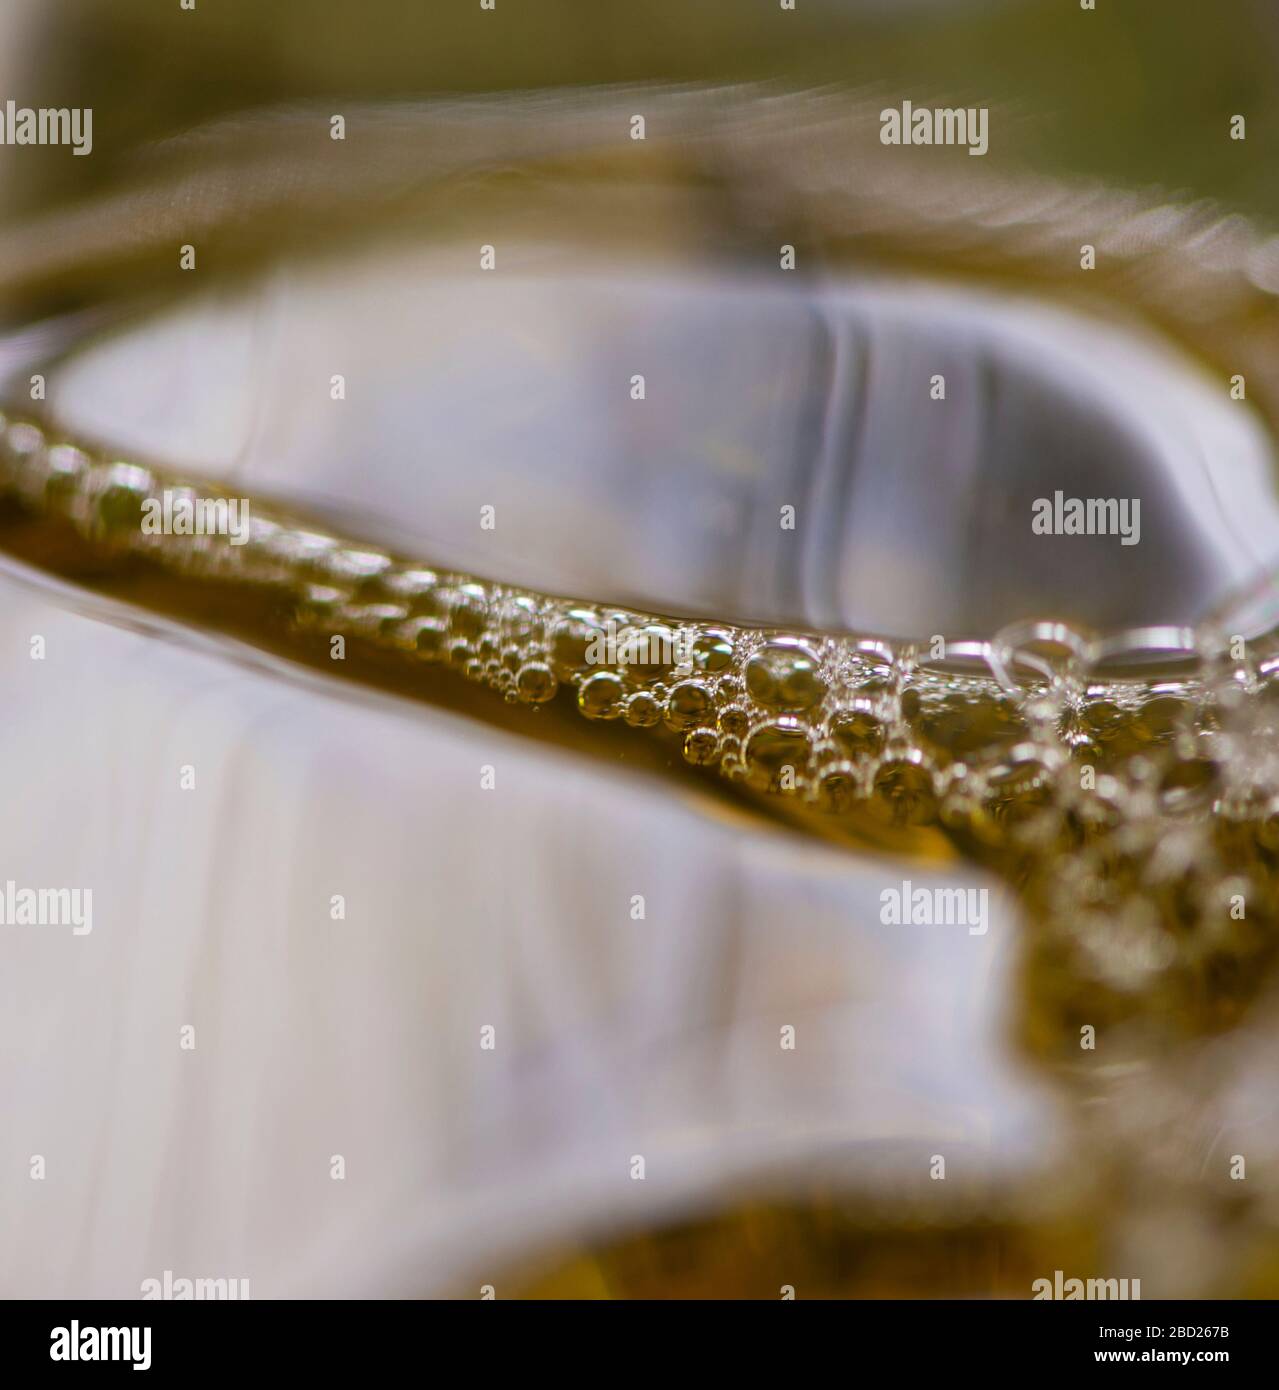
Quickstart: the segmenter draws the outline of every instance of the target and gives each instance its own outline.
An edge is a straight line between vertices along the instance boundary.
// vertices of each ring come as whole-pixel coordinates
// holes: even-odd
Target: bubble
[[[693,641],[691,651],[693,665],[700,671],[710,674],[718,674],[731,664],[733,656],[733,644],[730,636],[722,631],[711,630],[700,633]]]
[[[144,470],[116,465],[110,471],[106,486],[97,498],[96,513],[98,524],[108,533],[133,533],[140,534],[143,502],[154,484],[151,475]]]
[[[1105,740],[1114,737],[1120,730],[1126,717],[1124,710],[1112,700],[1104,699],[1096,699],[1087,704],[1082,711],[1080,722],[1089,735],[1095,738]]]
[[[806,774],[811,758],[811,745],[809,734],[797,719],[785,718],[758,728],[750,737],[746,746],[746,759],[751,780],[756,785],[764,785],[776,788],[785,780],[783,774],[788,767],[796,784]]]
[[[394,567],[374,573],[362,579],[357,590],[358,597],[371,601],[393,601],[406,604],[414,614],[442,617],[445,611],[442,596],[438,591],[440,578],[434,571],[418,567]]]
[[[558,688],[558,680],[549,665],[539,662],[530,662],[518,671],[516,688],[520,699],[530,703],[543,703],[553,698]]]
[[[331,582],[325,563],[328,555],[339,545],[334,537],[310,531],[284,528],[270,537],[265,547],[270,554],[292,566],[297,574],[324,582]],[[193,503],[197,499],[190,487],[182,486],[172,489],[176,498],[180,497]]]
[[[749,730],[751,721],[749,711],[740,706],[728,705],[720,711],[717,722],[719,729],[723,734],[740,740],[745,737]]]
[[[655,682],[668,676],[675,664],[675,635],[670,628],[659,624],[652,624],[639,627],[629,627],[622,629],[617,638],[617,651],[618,663],[632,681],[642,683]]]
[[[1010,758],[990,771],[987,782],[991,793],[987,808],[1005,824],[1021,823],[1049,804],[1052,798],[1053,784],[1052,770],[1043,761],[1038,747],[1029,744],[1023,751],[1015,750]]]
[[[305,623],[323,626],[330,624],[335,620],[346,598],[344,591],[332,586],[308,584],[302,588],[297,607],[299,620]]]
[[[588,666],[588,646],[601,632],[597,616],[592,610],[572,609],[563,618],[552,625],[549,638],[552,665],[561,679],[565,679]]]
[[[402,623],[399,629],[399,638],[401,645],[411,650],[419,657],[425,660],[439,660],[445,656],[447,632],[442,619],[428,617],[413,617]]]
[[[346,610],[346,616],[360,635],[376,640],[391,640],[395,638],[401,625],[407,616],[407,610],[403,606],[384,604],[353,605]]]
[[[607,720],[617,718],[622,712],[622,701],[625,693],[622,680],[616,675],[606,672],[598,672],[585,680],[579,689],[577,699],[579,709],[588,719]]]
[[[822,774],[818,787],[819,804],[827,811],[837,814],[843,814],[849,810],[857,798],[857,783],[852,773],[846,769],[834,768]]]
[[[874,712],[870,700],[857,700],[849,709],[842,710],[832,717],[829,726],[829,735],[849,754],[855,756],[877,753],[885,742],[885,728],[883,720]]]
[[[1070,746],[1070,752],[1073,759],[1080,764],[1097,764],[1103,758],[1103,751],[1101,745],[1091,740],[1082,738],[1073,742]]]
[[[933,820],[937,810],[937,800],[931,772],[920,756],[909,755],[890,759],[882,763],[874,778],[874,791],[879,813],[898,826],[923,824]]]
[[[449,624],[452,631],[460,637],[470,639],[478,638],[483,632],[487,624],[488,616],[487,596],[481,585],[465,584],[456,589],[450,597],[448,605]]]
[[[676,730],[685,730],[703,722],[711,709],[711,693],[705,686],[693,681],[686,681],[674,686],[668,695],[665,714],[667,725]]]
[[[68,506],[79,488],[88,470],[89,463],[87,456],[80,450],[66,445],[60,445],[49,449],[47,457],[47,474],[43,489],[43,498],[47,505],[56,509]]]
[[[719,750],[719,736],[715,730],[708,728],[699,728],[693,730],[686,735],[683,746],[683,754],[686,760],[696,765],[705,765],[713,761]]]
[[[1137,737],[1145,742],[1164,743],[1171,741],[1179,732],[1188,726],[1193,711],[1189,701],[1175,695],[1160,695],[1146,701],[1138,711],[1133,723],[1133,730]]]
[[[953,694],[925,706],[918,714],[918,728],[932,750],[944,759],[962,759],[981,752],[993,753],[1026,737],[1028,731],[1025,721],[1014,707],[1005,701],[962,694]]]
[[[825,686],[819,672],[820,661],[816,654],[795,639],[783,638],[768,644],[746,664],[746,687],[752,698],[771,709],[799,712],[809,709],[820,702],[825,692]]]
[[[625,705],[624,715],[626,722],[633,727],[646,728],[656,725],[661,720],[662,710],[660,701],[649,692],[637,692],[629,698]]]
[[[329,551],[323,558],[322,565],[325,572],[335,583],[354,585],[368,585],[371,589],[375,582],[392,568],[391,558],[384,553],[343,547]],[[374,600],[382,597],[382,593],[370,592],[367,597]]]
[[[535,600],[525,594],[506,597],[498,607],[498,618],[502,628],[504,638],[509,641],[520,641],[529,639],[537,629],[539,621],[538,607]]]

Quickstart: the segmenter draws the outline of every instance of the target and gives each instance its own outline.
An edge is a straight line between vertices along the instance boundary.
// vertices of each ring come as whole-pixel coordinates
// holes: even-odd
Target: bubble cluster
[[[300,523],[253,501],[248,543],[233,546],[226,535],[148,535],[138,523],[145,503],[165,490],[181,496],[217,496],[217,491],[49,438],[34,422],[0,419],[0,492],[24,507],[71,524],[87,543],[114,554],[134,552],[180,577],[227,580],[270,588],[299,638],[339,636],[404,661],[444,666],[534,710],[563,697],[591,722],[615,722],[671,742],[686,761],[769,796],[905,832],[934,827],[971,856],[1012,873],[1046,926],[1045,949],[1070,955],[1076,970],[1120,1011],[1137,983],[1170,978],[1187,992],[1211,969],[1242,993],[1250,970],[1271,952],[1279,913],[1279,642],[1269,633],[1235,661],[1210,634],[1196,634],[1172,672],[1147,661],[1142,675],[1108,676],[1084,636],[1054,624],[958,645],[948,661],[908,642],[699,622],[545,595],[442,570]],[[1103,921],[1123,948],[1108,952],[1099,945]],[[1227,910],[1242,898],[1244,917]]]

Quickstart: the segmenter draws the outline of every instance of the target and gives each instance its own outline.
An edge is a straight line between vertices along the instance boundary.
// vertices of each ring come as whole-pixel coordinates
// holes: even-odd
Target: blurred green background
[[[496,12],[481,11],[478,0],[201,0],[188,13],[174,0],[5,0],[6,93],[19,104],[91,106],[95,114],[93,157],[22,162],[23,149],[0,148],[0,180],[8,217],[88,194],[120,177],[138,146],[236,109],[298,101],[358,100],[618,81],[778,79],[791,83],[882,87],[887,102],[941,100],[999,107],[991,151],[1041,172],[1078,172],[1133,187],[1153,185],[1191,197],[1208,195],[1279,224],[1279,182],[1272,176],[1279,147],[1279,4],[1274,0],[1098,0],[1092,13],[1070,0],[804,0],[790,13],[771,0],[497,0]],[[1248,117],[1247,142],[1227,138],[1233,113]]]

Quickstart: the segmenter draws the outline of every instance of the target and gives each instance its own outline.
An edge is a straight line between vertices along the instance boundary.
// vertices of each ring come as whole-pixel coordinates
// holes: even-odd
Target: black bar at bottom
[[[765,1321],[762,1305],[719,1302],[655,1303],[508,1303],[506,1309],[455,1302],[14,1302],[1,1305],[0,1369],[14,1386],[70,1374],[210,1375],[265,1370],[321,1374],[329,1384],[342,1373],[444,1372],[450,1355],[462,1355],[471,1375],[499,1368],[505,1360],[523,1373],[565,1371],[574,1364],[593,1379],[652,1366],[654,1374],[671,1374],[698,1344],[714,1364],[721,1383],[736,1365],[757,1379],[760,1353],[783,1356],[795,1372],[824,1355],[854,1376],[872,1366],[963,1371],[995,1368],[1067,1370],[1144,1365],[1268,1368],[1274,1361],[1274,1304],[1267,1302],[922,1302],[808,1302],[808,1306],[779,1306]],[[600,1335],[610,1340],[589,1362],[577,1361]]]

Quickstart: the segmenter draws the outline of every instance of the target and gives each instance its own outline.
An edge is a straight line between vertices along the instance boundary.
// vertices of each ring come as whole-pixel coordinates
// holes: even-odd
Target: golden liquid
[[[108,597],[233,636],[322,671],[456,709],[574,750],[694,780],[734,810],[843,843],[937,864],[962,857],[1000,874],[1019,892],[1026,922],[1015,1045],[1073,1104],[1072,1169],[998,1207],[978,1190],[942,1213],[852,1199],[835,1186],[779,1201],[765,1190],[666,1229],[621,1235],[605,1248],[551,1250],[498,1282],[503,1296],[782,1296],[1000,1295],[1026,1297],[1031,1279],[1054,1269],[1095,1270],[1114,1224],[1133,1211],[1197,1214],[1230,1256],[1211,1293],[1274,1296],[1279,1290],[1279,1248],[1249,1184],[1230,1184],[1123,1122],[1146,1093],[1079,1043],[1089,1025],[1174,1108],[1202,1100],[1159,1068],[1181,1045],[1235,1029],[1271,982],[1276,939],[1277,787],[1248,775],[1274,737],[1279,702],[1265,644],[1237,660],[1212,658],[1193,677],[1104,679],[1061,652],[1047,652],[1054,673],[1009,691],[987,676],[936,672],[907,644],[860,649],[850,639],[633,613],[433,572],[419,588],[392,580],[419,573],[430,557],[393,557],[341,535],[317,555],[138,543],[138,489],[113,485],[107,465],[87,451],[82,468],[48,469],[48,438],[3,435],[0,545],[11,555]],[[811,103],[796,97],[781,130],[754,129],[728,153],[747,168],[739,187],[687,190],[678,179],[706,180],[719,146],[625,150],[660,186],[662,224],[687,239],[705,235],[705,205],[748,195],[786,210],[776,223],[764,215],[731,245],[771,249],[803,227],[806,257],[876,256],[883,264],[1076,293],[1079,231],[1065,211],[1000,221],[1017,187],[964,185],[951,217],[943,196],[921,211],[906,188],[849,173],[849,147],[837,133],[826,151],[801,119]],[[189,198],[113,202],[61,240],[40,228],[7,244],[3,289],[33,319],[63,301],[156,288],[155,260],[197,230],[216,270],[251,263],[262,251],[246,228],[268,225],[277,243],[315,233],[305,197],[334,177],[295,158],[279,187],[256,173],[191,181]],[[1119,195],[1090,204],[1088,236],[1102,251],[1090,290],[1133,306],[1218,366],[1247,370],[1254,399],[1278,399],[1275,306],[1246,276],[1195,265],[1185,247],[1206,240],[1194,217],[1177,224],[1154,269],[1123,240],[1135,207]],[[580,175],[615,176],[609,158],[528,151],[524,115],[491,128],[485,158],[522,165],[515,192],[467,189],[467,207],[523,205],[536,184],[548,227],[580,214]],[[586,642],[611,616],[619,630],[656,624],[694,638],[690,669],[586,664]],[[653,186],[610,188],[608,233],[624,242],[653,211]],[[347,162],[339,224],[362,223],[373,196]],[[456,189],[445,186],[413,213],[458,220]],[[366,177],[393,210],[406,197],[389,170]],[[361,578],[328,558],[353,552],[387,562]],[[418,177],[418,151],[406,148],[402,166]],[[345,659],[331,660],[332,637],[345,639]],[[180,482],[152,469],[149,487]],[[1231,916],[1231,897],[1246,900],[1246,916]],[[286,531],[320,530],[281,516]],[[828,114],[813,101],[816,130]]]
[[[1239,1024],[1269,978],[1276,944],[1277,790],[1256,774],[1279,717],[1270,643],[1236,656],[1208,649],[1194,674],[1101,678],[1064,643],[1029,643],[1016,682],[946,669],[911,644],[695,622],[560,599],[449,573],[311,527],[254,501],[260,532],[242,548],[222,537],[146,536],[138,525],[144,499],[183,482],[156,469],[123,468],[51,438],[32,422],[10,421],[4,431],[2,544],[11,554],[112,597],[225,632],[321,669],[477,714],[582,751],[625,758],[714,783],[737,802],[848,846],[872,846],[935,863],[961,856],[1000,874],[1019,892],[1026,919],[1017,1047],[1075,1102],[1076,1150],[1091,1166],[1086,1179],[1057,1177],[1053,1190],[1018,1194],[1024,1218],[996,1215],[981,1184],[942,1212],[851,1203],[834,1190],[778,1205],[765,1190],[744,1205],[660,1232],[629,1235],[605,1251],[563,1252],[552,1267],[511,1273],[529,1294],[676,1296],[689,1293],[774,1297],[787,1284],[812,1295],[953,1293],[1025,1296],[1029,1270],[1090,1266],[1116,1192],[1199,1212],[1224,1228],[1240,1226],[1239,1190],[1173,1165],[1152,1175],[1143,1141],[1104,1119],[1114,1086],[1079,1038],[1085,1025],[1134,1062]],[[1262,1229],[1234,1267],[1227,1293],[1272,1290],[1273,1252]]]

